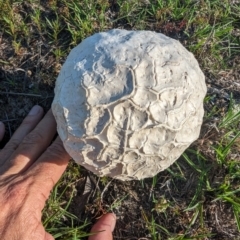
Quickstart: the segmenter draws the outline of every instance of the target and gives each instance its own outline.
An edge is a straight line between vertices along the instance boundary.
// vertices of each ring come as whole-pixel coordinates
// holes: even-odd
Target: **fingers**
[[[0,124],[0,142],[2,140],[5,132],[5,127],[3,123],[1,121]]]
[[[96,224],[92,227],[91,232],[92,233],[97,233],[89,237],[89,240],[112,240],[113,238],[112,233],[115,227],[116,222],[116,218],[115,214],[111,213],[108,213],[99,219]]]
[[[9,142],[6,145],[3,150],[1,150],[0,154],[1,164],[3,163],[2,161],[6,160],[17,148],[27,134],[32,131],[41,119],[43,115],[43,109],[39,106],[37,105],[33,107],[26,118],[25,118],[20,126],[13,135]]]
[[[9,158],[5,163],[3,169],[5,175],[10,175],[18,173],[27,169],[42,153],[50,144],[56,132],[56,123],[51,111],[49,111],[42,120],[33,131],[23,138],[22,142],[17,149]]]
[[[70,157],[66,151],[63,146],[63,144],[59,137],[57,137],[55,141],[52,144],[41,156],[28,170],[27,173],[35,178],[35,182],[33,188],[38,189],[43,198],[44,196],[42,208],[44,207],[45,200],[47,200],[51,190],[60,178],[65,170],[69,161]]]
[[[48,233],[46,233],[45,236],[44,240],[54,240],[53,236]]]

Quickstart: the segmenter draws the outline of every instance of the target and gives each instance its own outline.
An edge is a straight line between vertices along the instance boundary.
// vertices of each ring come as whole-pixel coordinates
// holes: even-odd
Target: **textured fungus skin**
[[[194,56],[189,52],[177,41],[158,33],[147,31],[129,31],[116,29],[108,32],[96,34],[86,39],[71,51],[58,77],[55,89],[55,97],[52,106],[53,113],[56,119],[58,131],[66,149],[76,162],[98,175],[105,175],[122,180],[142,179],[147,177],[151,177],[170,166],[199,135],[203,116],[203,100],[206,93],[205,79]]]

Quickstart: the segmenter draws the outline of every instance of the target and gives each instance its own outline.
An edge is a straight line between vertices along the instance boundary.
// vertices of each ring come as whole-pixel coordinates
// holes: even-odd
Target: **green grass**
[[[131,219],[126,223],[124,233],[129,239],[135,234],[152,239],[184,240],[189,239],[237,239],[240,234],[240,192],[239,188],[240,176],[240,110],[233,97],[226,104],[222,112],[222,107],[210,103],[215,101],[216,96],[208,94],[205,99],[206,108],[203,132],[199,140],[192,145],[172,167],[151,179],[146,179],[139,182],[122,183],[106,178],[91,177],[96,180],[91,196],[84,209],[84,213],[77,217],[74,209],[78,208],[76,201],[81,193],[77,184],[79,180],[86,178],[86,171],[74,164],[70,164],[66,172],[52,192],[43,212],[43,223],[47,230],[57,239],[83,239],[87,236],[94,217],[99,216],[103,213],[113,211],[120,215],[122,211],[126,216],[131,210],[131,204],[137,203],[139,207],[135,219]],[[218,79],[220,71],[232,72],[239,68],[232,63],[240,55],[240,3],[227,0],[203,0],[199,1],[189,0],[133,0],[129,1],[121,0],[110,1],[106,0],[84,0],[80,1],[70,0],[50,0],[42,2],[35,0],[0,0],[0,38],[7,47],[0,52],[0,67],[8,69],[22,68],[27,71],[31,70],[31,78],[35,87],[28,92],[37,93],[44,87],[51,94],[55,79],[70,50],[85,38],[97,32],[115,28],[121,28],[137,30],[151,30],[163,33],[178,40],[195,55],[202,69],[208,78]],[[232,221],[231,226],[232,235],[226,235],[212,226],[211,221],[217,221],[210,217],[221,211]],[[0,90],[23,91],[23,82],[16,81],[12,75],[8,75]],[[126,230],[131,224],[135,224],[131,229],[136,229],[132,236],[130,230]],[[26,63],[26,55],[32,60]]]
[[[228,61],[234,55],[239,54],[239,38],[232,33],[234,29],[239,23],[239,16],[240,6],[236,4],[230,4],[228,0],[194,1],[190,0],[186,1],[175,0],[162,1],[164,0],[149,1],[145,1],[149,4],[143,4],[144,1],[116,1],[115,7],[119,9],[111,20],[107,15],[110,5],[107,0],[59,1],[47,1],[48,4],[43,5],[39,8],[37,0],[25,1],[30,6],[27,13],[21,9],[24,1],[6,1],[0,0],[0,7],[2,14],[0,21],[5,33],[11,37],[13,46],[16,53],[19,53],[19,49],[24,45],[24,41],[31,42],[32,39],[38,37],[44,38],[53,46],[55,51],[58,50],[57,56],[65,57],[67,53],[65,50],[77,45],[83,39],[95,32],[106,30],[121,24],[127,28],[138,29],[150,29],[164,32],[169,35],[175,35],[174,37],[186,40],[186,46],[201,60],[203,65],[211,70],[215,70],[224,67],[228,67]]]
[[[71,171],[66,171],[58,183],[54,188],[48,200],[43,213],[43,224],[46,230],[51,234],[52,234],[55,239],[70,239],[74,240],[77,239],[81,239],[85,237],[90,235],[84,230],[89,224],[88,220],[81,221],[73,214],[69,212],[69,206],[71,203],[76,192],[75,185],[81,176],[78,168],[72,163],[70,163]]]

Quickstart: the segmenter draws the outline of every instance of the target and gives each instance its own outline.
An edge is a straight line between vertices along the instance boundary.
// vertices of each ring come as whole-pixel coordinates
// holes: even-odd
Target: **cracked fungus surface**
[[[203,116],[203,100],[206,93],[205,79],[194,56],[189,52],[177,41],[158,33],[147,31],[110,30],[112,31],[96,34],[86,39],[79,45],[72,50],[61,70],[56,83],[54,101],[52,105],[52,110],[57,122],[58,132],[68,152],[74,160],[96,174],[101,176],[105,175],[124,180],[140,179],[153,176],[170,166],[199,135]]]

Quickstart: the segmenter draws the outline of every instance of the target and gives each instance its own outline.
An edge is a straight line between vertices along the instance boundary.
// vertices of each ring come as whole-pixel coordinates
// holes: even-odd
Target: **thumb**
[[[45,233],[45,237],[44,240],[54,240],[53,236],[51,234],[47,233]]]
[[[115,227],[116,222],[116,218],[115,214],[112,213],[108,213],[100,218],[94,225],[91,230],[91,233],[95,235],[90,236],[88,240],[112,240],[113,238],[112,233]]]

